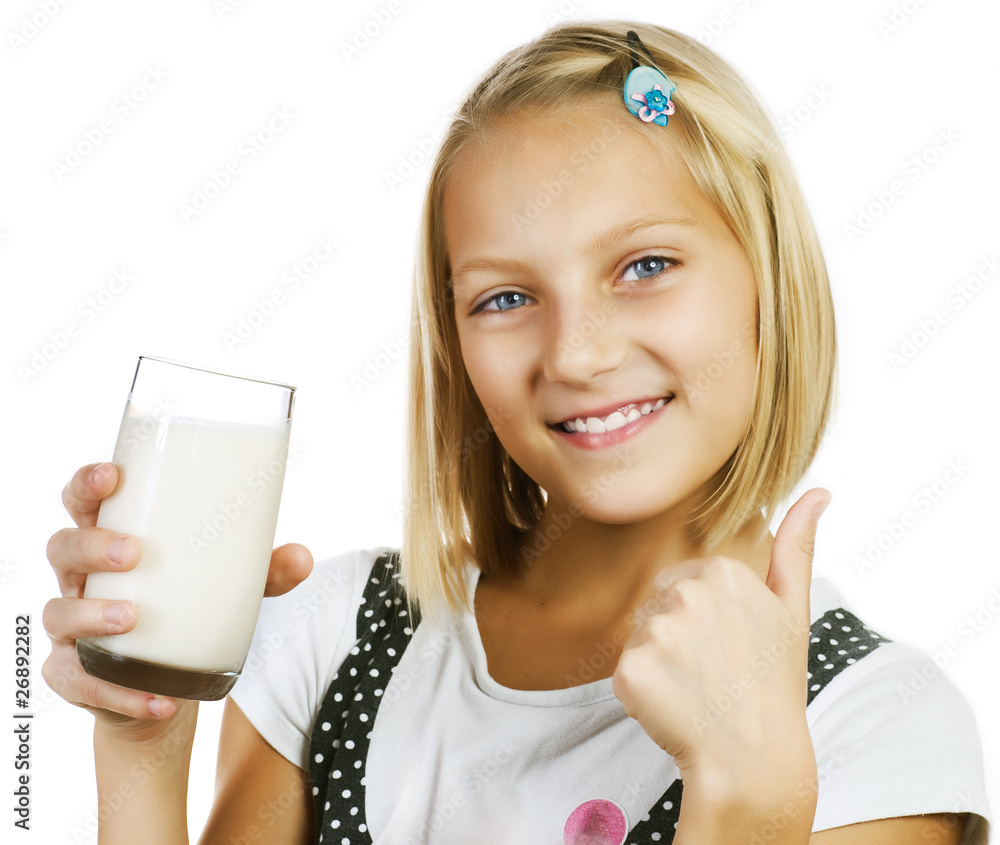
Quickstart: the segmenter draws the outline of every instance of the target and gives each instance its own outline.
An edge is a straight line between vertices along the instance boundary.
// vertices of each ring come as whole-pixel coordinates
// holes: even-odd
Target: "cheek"
[[[669,323],[661,328],[671,351],[672,367],[688,402],[695,410],[711,410],[714,418],[727,420],[737,424],[746,420],[752,400],[757,356],[757,326],[755,292],[752,299],[742,291],[713,294],[700,291],[692,292],[687,302],[682,303]]]
[[[460,342],[461,352],[466,372],[476,394],[492,424],[507,417],[511,414],[510,404],[511,392],[517,382],[506,356],[480,339],[473,343]]]

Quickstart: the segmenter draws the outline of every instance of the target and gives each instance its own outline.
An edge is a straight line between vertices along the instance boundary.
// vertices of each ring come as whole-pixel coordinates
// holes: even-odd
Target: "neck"
[[[590,613],[606,611],[613,614],[625,607],[634,607],[652,594],[652,582],[658,572],[674,563],[694,558],[721,555],[741,560],[752,568],[763,581],[767,576],[773,539],[760,516],[716,548],[706,549],[695,540],[687,524],[692,507],[677,507],[650,519],[624,524],[605,524],[588,519],[576,508],[549,500],[539,526],[525,535],[515,577],[519,590],[545,604],[574,605]]]

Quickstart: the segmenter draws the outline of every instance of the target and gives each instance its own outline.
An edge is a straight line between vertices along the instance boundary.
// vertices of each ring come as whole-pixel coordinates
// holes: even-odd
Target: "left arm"
[[[818,793],[816,761],[805,715],[809,625],[809,590],[814,539],[823,491],[809,491],[790,510],[775,535],[768,577],[763,585],[745,564],[723,558],[688,561],[672,565],[656,576],[661,609],[646,620],[626,644],[613,678],[613,689],[627,711],[678,764],[684,786],[674,845],[719,845],[733,843],[780,845],[911,845],[916,842],[959,845],[968,814],[936,814],[873,820],[812,833]]]
[[[920,842],[929,845],[959,845],[968,819],[968,814],[946,813],[882,819],[847,825],[810,834],[815,804],[815,792],[811,796],[806,780],[794,785],[790,783],[782,790],[769,789],[769,796],[765,798],[760,792],[761,778],[749,783],[750,791],[757,790],[753,796],[746,792],[741,799],[739,790],[726,790],[717,782],[711,790],[690,775],[686,780],[674,845],[704,845],[708,843],[766,843],[770,845],[913,845]],[[723,794],[729,796],[724,801],[716,797]]]
[[[684,786],[674,845],[720,845],[734,843],[778,845],[808,845],[818,797],[818,771],[806,715],[812,552],[817,523],[830,494],[814,488],[792,506],[775,535],[766,583],[743,562],[723,557],[683,561],[666,567],[654,580],[660,609],[643,621],[625,645],[611,684],[624,709],[677,764]]]
[[[911,845],[915,843],[927,843],[931,845],[959,845],[968,818],[968,814],[952,814],[948,813],[885,819],[849,825],[814,833],[808,841],[810,845]]]

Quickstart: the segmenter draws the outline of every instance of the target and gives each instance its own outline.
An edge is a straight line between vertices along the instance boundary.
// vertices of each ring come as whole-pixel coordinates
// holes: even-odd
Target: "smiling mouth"
[[[658,411],[673,399],[673,395],[669,395],[652,402],[645,402],[640,405],[634,403],[625,406],[604,417],[577,418],[552,425],[552,428],[570,433],[578,433],[599,434],[617,430],[628,424]]]

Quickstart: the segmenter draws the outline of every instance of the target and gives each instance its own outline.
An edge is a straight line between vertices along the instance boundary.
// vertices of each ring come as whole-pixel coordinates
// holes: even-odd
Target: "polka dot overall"
[[[339,845],[371,845],[372,839],[365,816],[366,762],[374,724],[381,698],[392,674],[420,621],[419,614],[408,615],[404,592],[399,582],[398,551],[385,554],[375,562],[357,618],[358,642],[331,681],[315,722],[310,743],[310,773],[315,811],[317,842]],[[811,626],[807,682],[809,703],[841,671],[889,641],[867,628],[857,617],[842,608],[827,612]],[[645,816],[632,827],[625,840],[626,845],[646,845],[650,843],[672,843],[682,798],[682,781],[674,780]]]

